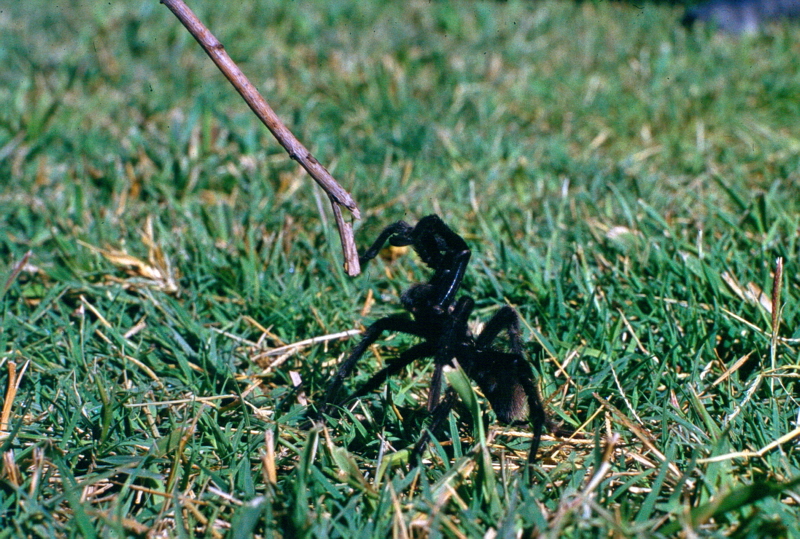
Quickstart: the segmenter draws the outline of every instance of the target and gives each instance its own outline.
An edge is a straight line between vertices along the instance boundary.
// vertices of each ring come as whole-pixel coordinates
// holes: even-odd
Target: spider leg
[[[324,412],[328,405],[333,403],[344,381],[352,371],[356,364],[368,347],[375,343],[384,331],[396,331],[421,336],[419,328],[413,320],[401,315],[396,315],[383,318],[376,321],[365,330],[362,339],[339,368],[330,383],[324,400],[319,413]]]
[[[409,238],[404,244],[403,239],[408,237],[413,228],[412,226],[403,221],[399,221],[388,226],[381,232],[379,236],[373,244],[359,259],[360,264],[363,266],[369,261],[375,258],[383,247],[387,240],[391,240],[391,244],[396,246],[409,245],[413,241]]]
[[[436,291],[436,293],[431,304],[442,309],[451,304],[461,284],[471,254],[469,250],[453,253],[449,253],[447,263],[436,270],[429,283]]]
[[[532,367],[522,354],[506,353],[491,349],[479,352],[475,357],[473,367],[468,374],[476,381],[501,422],[511,424],[527,421],[532,427],[533,437],[529,454],[529,462],[534,462],[546,418],[543,405],[536,385]]]
[[[490,319],[476,339],[477,354],[469,374],[478,384],[500,420],[506,423],[512,423],[524,420],[526,415],[533,431],[533,437],[528,458],[529,463],[534,463],[546,418],[543,405],[535,381],[533,369],[523,354],[519,325],[519,316],[511,307],[505,306]],[[491,348],[491,344],[504,329],[507,333],[510,343],[511,353],[500,352]]]
[[[362,265],[376,257],[387,241],[394,246],[402,246],[411,245],[425,264],[434,270],[434,274],[428,284],[431,293],[426,302],[432,307],[442,311],[451,305],[460,286],[470,257],[470,251],[464,239],[454,232],[436,215],[430,215],[423,218],[413,227],[402,220],[390,225],[383,230],[373,244],[359,259]]]
[[[508,410],[512,400],[518,401],[526,396],[529,420],[532,425],[533,435],[528,455],[528,463],[533,464],[536,460],[541,437],[546,419],[544,409],[539,396],[538,390],[531,376],[519,375],[515,372],[520,360],[525,363],[524,358],[511,354],[502,354],[502,359],[491,362],[498,370],[508,372],[507,376],[503,377],[502,383],[496,385],[494,391],[487,390],[481,380],[477,380],[482,390],[500,419],[507,423],[514,423],[512,417],[503,418],[503,409]],[[444,398],[431,412],[431,423],[415,445],[412,454],[412,461],[418,461],[433,432],[438,430],[453,408],[457,399],[457,393],[450,387],[446,392]],[[508,398],[515,395],[515,399]],[[505,398],[505,404],[501,403]]]
[[[435,364],[428,397],[427,408],[429,412],[433,412],[433,411],[439,403],[441,395],[443,372],[444,365],[437,361]]]
[[[469,250],[466,242],[443,222],[439,216],[434,214],[422,218],[413,229],[409,235],[410,241],[425,264],[434,269],[447,264],[447,253],[456,253]]]
[[[474,308],[474,301],[469,297],[459,298],[438,339],[434,359],[434,370],[428,402],[428,409],[431,413],[439,403],[441,394],[443,369],[445,365],[452,365],[452,359],[461,356],[460,349],[463,344],[463,336],[468,335],[468,320]]]
[[[539,392],[532,378],[523,377],[520,378],[520,382],[527,395],[528,399],[529,420],[533,430],[533,436],[528,457],[528,464],[533,464],[536,460],[537,455],[540,442],[546,420],[546,416]]]
[[[343,402],[363,396],[373,391],[383,384],[391,376],[399,372],[414,361],[418,359],[431,356],[433,352],[433,348],[429,342],[423,342],[413,346],[402,353],[385,367],[369,379],[366,383]]]
[[[506,329],[510,343],[511,351],[516,354],[522,354],[522,345],[519,324],[519,317],[516,311],[509,306],[503,306],[486,324],[476,340],[477,349],[489,349],[492,343],[503,330]]]
[[[431,305],[443,309],[452,303],[461,284],[471,253],[463,238],[450,229],[437,215],[429,215],[420,220],[411,233],[414,248],[420,257],[435,272],[428,284],[435,290]]]
[[[418,461],[425,447],[430,439],[431,433],[436,431],[448,416],[455,404],[457,399],[457,393],[450,387],[446,392],[443,400],[437,404],[431,412],[431,421],[428,428],[424,431],[412,450],[411,457],[412,462]]]
[[[415,445],[412,454],[412,460],[418,460],[428,441],[431,433],[437,431],[452,409],[457,399],[457,394],[453,388],[448,388],[443,399],[440,401],[442,386],[443,370],[446,365],[451,365],[454,358],[463,358],[464,336],[468,335],[468,320],[474,308],[474,299],[465,296],[459,299],[452,311],[434,347],[434,368],[427,406],[432,418],[429,426]]]

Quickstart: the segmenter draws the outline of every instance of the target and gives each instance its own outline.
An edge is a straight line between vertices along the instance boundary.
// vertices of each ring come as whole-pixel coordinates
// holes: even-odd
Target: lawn
[[[135,3],[24,1],[0,9],[0,536],[331,537],[793,537],[800,528],[800,406],[797,383],[800,340],[800,27],[771,27],[762,35],[737,38],[678,26],[681,10],[666,4],[550,1],[469,2],[289,1],[189,2],[294,133],[352,194],[362,212],[354,236],[363,249],[390,223],[437,213],[470,244],[473,256],[461,291],[476,299],[475,319],[487,320],[505,304],[520,313],[526,352],[534,366],[550,422],[535,466],[524,468],[530,429],[498,424],[485,399],[455,409],[417,467],[404,459],[424,428],[431,364],[422,360],[315,428],[308,421],[336,367],[371,321],[400,311],[399,295],[431,273],[412,252],[376,259],[358,277],[347,277],[326,196],[272,138],[173,15],[155,0]],[[415,341],[398,333],[373,346],[346,387],[350,391]]]

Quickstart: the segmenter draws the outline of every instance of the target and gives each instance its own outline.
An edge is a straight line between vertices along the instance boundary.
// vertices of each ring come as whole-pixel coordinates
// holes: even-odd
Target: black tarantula
[[[455,358],[469,377],[475,381],[501,421],[510,424],[529,420],[534,432],[528,460],[534,463],[545,419],[545,413],[535,382],[532,368],[522,352],[518,314],[510,306],[504,306],[487,322],[477,337],[468,329],[468,319],[474,308],[474,300],[466,295],[456,299],[471,253],[464,239],[454,232],[435,214],[421,219],[414,227],[401,220],[385,228],[374,243],[360,259],[362,265],[375,258],[388,239],[392,246],[412,246],[424,263],[435,272],[429,282],[413,286],[401,296],[401,303],[411,316],[400,314],[379,319],[367,328],[361,340],[342,364],[330,383],[322,410],[333,404],[342,385],[366,350],[386,331],[406,333],[420,338],[421,342],[404,351],[349,398],[356,398],[376,389],[391,375],[397,373],[417,359],[429,357],[434,359],[434,370],[427,406],[432,416],[430,431],[434,431],[447,416],[455,403],[457,393],[450,387],[441,400],[442,370]],[[504,329],[507,333],[511,352],[503,352],[492,347],[493,342]],[[416,459],[427,443],[427,436],[423,435],[414,448],[413,455]]]

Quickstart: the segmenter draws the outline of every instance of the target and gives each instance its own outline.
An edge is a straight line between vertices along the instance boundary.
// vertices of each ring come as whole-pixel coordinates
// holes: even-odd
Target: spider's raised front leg
[[[463,238],[447,226],[436,214],[423,217],[410,233],[413,247],[425,264],[435,271],[429,282],[434,292],[430,300],[430,305],[437,310],[443,310],[451,305],[461,284],[471,255],[471,251]]]
[[[410,238],[410,233],[415,228],[403,221],[399,221],[386,227],[380,234],[373,244],[359,259],[360,265],[364,266],[371,260],[375,258],[388,240],[392,245],[399,246],[412,244],[412,240],[405,241],[405,238]]]
[[[453,302],[462,280],[471,254],[466,242],[443,222],[437,215],[430,215],[421,219],[415,227],[401,220],[388,226],[382,231],[375,242],[359,259],[362,266],[377,256],[387,241],[394,246],[411,246],[427,266],[435,271],[428,284],[429,295],[424,298],[424,303],[419,301],[413,305],[403,304],[408,308],[430,308],[443,313]]]

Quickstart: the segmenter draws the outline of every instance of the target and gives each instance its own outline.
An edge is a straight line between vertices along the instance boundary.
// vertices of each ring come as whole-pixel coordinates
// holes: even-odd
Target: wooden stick
[[[353,198],[311,154],[283,123],[255,87],[228,55],[220,42],[200,21],[182,0],[161,0],[175,15],[198,42],[239,93],[248,105],[288,153],[290,157],[298,162],[325,191],[330,198],[341,241],[344,258],[344,268],[348,275],[353,276],[360,274],[360,266],[353,236],[352,224],[344,219],[340,206],[346,207],[351,213],[354,219],[360,219],[360,212]]]

